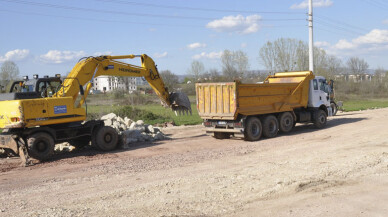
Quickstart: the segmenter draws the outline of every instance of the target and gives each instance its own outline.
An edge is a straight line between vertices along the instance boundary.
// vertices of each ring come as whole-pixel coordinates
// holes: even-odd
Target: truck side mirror
[[[84,93],[84,90],[82,85],[78,86],[80,87],[80,93],[83,97]]]

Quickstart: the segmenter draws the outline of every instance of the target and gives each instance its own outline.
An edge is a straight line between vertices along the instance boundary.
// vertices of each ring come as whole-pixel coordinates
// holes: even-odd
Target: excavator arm
[[[176,92],[168,92],[153,60],[145,54],[140,55],[108,56],[90,57],[83,59],[76,64],[64,82],[61,88],[53,97],[67,97],[71,96],[75,102],[81,89],[86,85],[84,96],[77,106],[78,108],[84,103],[89,92],[92,87],[92,81],[97,77],[102,75],[113,76],[120,76],[141,77],[145,78],[161,100],[163,105],[169,107],[177,113],[191,113],[191,105],[189,99],[184,93]],[[133,59],[136,58],[141,58],[141,66],[138,66],[118,61],[120,59]]]

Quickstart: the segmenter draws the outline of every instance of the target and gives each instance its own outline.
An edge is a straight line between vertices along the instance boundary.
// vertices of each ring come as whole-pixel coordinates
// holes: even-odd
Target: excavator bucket
[[[172,92],[170,95],[170,101],[172,105],[171,107],[177,116],[180,115],[188,115],[190,112],[190,116],[192,114],[191,105],[191,104],[187,95],[181,92]]]

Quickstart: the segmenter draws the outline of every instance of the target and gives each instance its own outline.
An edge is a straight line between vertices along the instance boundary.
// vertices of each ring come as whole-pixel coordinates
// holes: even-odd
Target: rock
[[[104,120],[104,125],[107,126],[112,126],[112,120],[110,119],[106,120]]]
[[[126,124],[129,128],[130,126],[133,122],[132,120],[126,117],[124,119],[124,124]]]
[[[116,120],[117,121],[121,124],[124,124],[124,119],[122,119],[122,118],[118,116]]]
[[[114,122],[112,127],[118,130],[119,130],[120,126],[120,123],[116,121]]]
[[[156,140],[161,140],[165,139],[165,135],[163,133],[159,132],[157,133],[152,137]]]
[[[123,123],[121,123],[120,128],[123,132],[124,131],[128,129],[127,125],[126,125]]]
[[[116,119],[117,118],[116,114],[112,113],[108,113],[110,114],[105,115],[100,118],[102,120],[107,120]]]
[[[140,125],[140,126],[144,125],[144,121],[142,120],[138,120],[137,122],[136,120],[136,125]]]
[[[134,130],[138,130],[142,132],[145,132],[145,127],[144,125],[140,125],[136,123],[138,122],[134,122],[130,125],[129,129]]]
[[[155,132],[155,130],[153,126],[151,125],[147,125],[146,128],[146,132],[149,133],[154,134]]]
[[[152,136],[147,134],[146,134],[144,131],[141,135],[144,140],[147,141],[153,141],[154,140]]]

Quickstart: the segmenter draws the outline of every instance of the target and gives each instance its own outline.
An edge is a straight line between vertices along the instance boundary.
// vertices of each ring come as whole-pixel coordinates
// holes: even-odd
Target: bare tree
[[[285,38],[280,38],[273,42],[268,42],[260,49],[259,56],[263,63],[270,72],[279,71],[287,71],[302,70],[308,63],[306,61],[305,56],[307,53],[305,50],[305,44],[301,41],[295,39]]]
[[[235,78],[237,73],[236,74],[236,70],[234,66],[234,61],[233,54],[232,52],[228,50],[224,50],[224,51],[221,57],[222,67],[222,71],[224,76],[228,78]]]
[[[350,73],[355,74],[363,74],[367,73],[368,67],[369,69],[369,64],[363,59],[361,59],[357,57],[351,57],[347,62],[347,66]]]
[[[169,70],[164,70],[160,72],[160,74],[166,87],[170,90],[168,91],[172,91],[176,88],[179,81],[179,80],[178,76],[173,73]]]
[[[16,80],[19,76],[19,69],[17,65],[12,61],[5,61],[2,65],[0,69],[0,77],[1,81],[0,85],[5,86],[11,81],[12,81]]]
[[[195,82],[198,81],[198,80],[205,71],[205,68],[203,63],[199,61],[194,61],[191,63],[191,67],[188,71],[188,74],[192,77],[194,78]]]
[[[233,56],[234,62],[237,72],[238,73],[240,78],[244,78],[245,77],[247,72],[249,68],[249,64],[248,57],[246,53],[240,50],[233,52]]]
[[[233,51],[225,50],[222,55],[221,58],[222,63],[223,75],[228,79],[236,79],[234,78],[242,79],[244,78],[249,68],[249,62],[248,57],[246,53],[240,50],[236,51]]]

